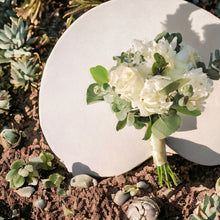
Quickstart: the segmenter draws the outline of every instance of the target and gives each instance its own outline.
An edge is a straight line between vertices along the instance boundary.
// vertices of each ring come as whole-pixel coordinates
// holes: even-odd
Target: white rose
[[[196,63],[200,61],[200,59],[198,55],[196,50],[192,47],[188,45],[184,45],[181,49],[179,53],[177,53],[176,58],[178,60],[183,63],[187,64],[189,67],[189,69],[193,67],[196,67]]]
[[[143,116],[148,116],[154,114],[162,114],[167,113],[173,103],[171,102],[167,102],[167,96],[165,95],[160,94],[159,91],[172,82],[169,77],[165,77],[160,75],[156,75],[158,76],[155,76],[150,79],[146,79],[144,86],[140,94],[140,98],[139,101],[138,106],[140,110],[140,114]]]
[[[137,99],[139,99],[139,95],[144,85],[144,79],[140,73],[135,68],[126,66],[125,64],[122,64],[117,67],[109,71],[109,83],[111,87],[115,87],[115,91],[116,93],[121,95],[121,98],[132,102],[132,107],[137,107],[135,104]]]
[[[202,72],[202,68],[197,68],[199,69],[194,69],[189,72],[185,74],[184,73],[184,78],[188,78],[191,80],[186,84],[192,85],[193,89],[193,96],[189,98],[189,99],[186,106],[187,106],[188,109],[192,111],[197,109],[201,111],[205,110],[204,109],[205,100],[206,100],[213,89],[213,84],[212,80],[208,78],[206,74]],[[180,91],[181,93],[181,88]]]

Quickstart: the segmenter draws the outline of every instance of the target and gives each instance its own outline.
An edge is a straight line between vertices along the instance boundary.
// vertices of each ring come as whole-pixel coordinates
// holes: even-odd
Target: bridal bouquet
[[[213,89],[213,84],[212,80],[219,79],[220,61],[220,55],[219,50],[215,50],[215,58],[211,53],[209,65],[207,68],[200,58],[195,49],[188,45],[181,45],[182,41],[182,37],[180,33],[171,33],[163,32],[152,41],[147,42],[135,40],[133,46],[126,52],[122,52],[120,56],[112,57],[118,63],[108,71],[102,66],[91,67],[90,71],[96,83],[90,85],[87,90],[87,104],[102,101],[109,103],[118,120],[116,127],[117,131],[127,126],[133,126],[137,129],[147,129],[143,138],[150,141],[153,159],[159,176],[159,183],[162,187],[164,182],[170,188],[172,183],[177,186],[180,182],[179,178],[172,171],[167,161],[165,146],[165,138],[179,129],[181,125],[181,114],[193,116],[199,116],[204,109],[205,101]]]

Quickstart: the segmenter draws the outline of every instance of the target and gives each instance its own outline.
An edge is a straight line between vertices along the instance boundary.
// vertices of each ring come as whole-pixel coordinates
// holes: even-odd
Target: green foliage
[[[152,126],[152,133],[159,139],[163,139],[175,132],[175,131],[179,129],[180,126],[182,121],[180,116],[175,113],[173,113],[166,115],[162,115],[156,120]]]
[[[20,135],[16,130],[12,129],[5,129],[2,134],[4,139],[8,140],[6,141],[8,142],[12,145],[16,144],[20,138]]]
[[[210,196],[205,195],[204,199],[197,207],[194,211],[192,215],[191,214],[189,220],[217,220],[219,219],[220,211],[220,196],[216,195],[217,194],[213,194]]]
[[[48,179],[44,180],[44,182],[43,186],[45,189],[54,187],[56,188],[60,187],[61,182],[65,179],[65,177],[58,173],[53,173],[55,174],[51,174]]]
[[[18,188],[24,185],[26,181],[28,184],[29,185],[37,185],[38,183],[38,177],[39,175],[38,170],[34,169],[34,168],[31,164],[27,163],[27,164],[23,161],[25,160],[20,159],[12,163],[10,167],[11,169],[6,176],[6,180],[10,182],[10,187],[14,187]]]
[[[169,95],[170,93],[175,91],[182,87],[183,85],[190,81],[190,79],[186,78],[181,78],[183,79],[179,79],[172,82],[165,87],[161,90],[160,91],[161,94],[165,95]]]
[[[42,165],[42,169],[45,170],[49,170],[53,169],[52,161],[54,158],[53,154],[52,154],[49,152],[44,151],[40,153],[39,157],[42,161],[43,162]]]
[[[108,71],[102,66],[98,65],[98,66],[90,68],[90,71],[92,76],[96,82],[100,85],[104,84],[109,82],[108,75]]]
[[[175,49],[177,53],[179,52],[181,47],[180,45],[182,41],[182,35],[179,33],[175,33],[169,34],[169,33],[165,31],[166,32],[163,32],[157,35],[155,39],[156,42],[160,42],[158,41],[161,40],[163,38],[164,38],[170,43],[172,42],[175,37],[177,40],[177,44]]]
[[[126,185],[122,188],[122,192],[126,194],[127,193],[131,194],[130,195],[130,196],[134,196],[137,195],[138,191],[139,193],[139,188],[135,185]]]
[[[144,56],[138,51],[134,53],[127,52],[126,54],[126,52],[122,52],[120,56],[114,56],[113,59],[117,61],[117,65],[119,65],[124,62],[128,64],[128,66],[135,66],[139,64],[144,61],[145,61]]]
[[[39,64],[37,59],[35,58],[37,57],[28,57],[24,56],[15,61],[13,60],[11,60],[11,78],[12,78],[10,82],[16,87],[14,88],[23,87],[25,91],[26,90],[27,90],[31,82],[34,82],[37,78],[37,74],[39,70]]]
[[[165,58],[161,55],[159,53],[155,53],[154,56],[155,61],[157,61],[153,64],[152,69],[152,71],[154,75],[162,75],[163,73],[163,72],[168,64],[165,60]]]
[[[31,49],[30,44],[36,39],[28,37],[29,27],[29,22],[24,22],[22,18],[23,17],[18,18],[14,17],[10,17],[11,23],[10,25],[4,24],[4,29],[0,29],[0,47],[3,51],[2,59],[3,58],[5,58],[6,60],[15,57],[20,57],[24,55],[29,56],[31,55]]]
[[[8,92],[9,91],[4,90],[0,90],[0,114],[4,114],[3,113],[8,111],[10,107],[10,101],[11,97]]]

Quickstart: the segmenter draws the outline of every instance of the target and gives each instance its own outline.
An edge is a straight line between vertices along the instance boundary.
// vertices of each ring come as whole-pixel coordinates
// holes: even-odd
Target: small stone
[[[36,207],[42,209],[44,209],[46,205],[46,203],[44,199],[40,199],[36,201],[32,204]]]
[[[19,189],[15,191],[19,196],[24,197],[28,197],[29,198],[35,191],[34,187],[28,186],[26,187],[24,187]]]
[[[121,206],[122,205],[130,198],[130,193],[124,193],[123,191],[119,190],[116,194],[114,200],[114,201],[116,204]]]
[[[137,188],[144,189],[145,189],[149,188],[149,184],[145,183],[147,182],[141,181],[136,184]]]
[[[70,185],[76,187],[85,187],[96,186],[97,184],[97,180],[90,176],[85,174],[79,174],[81,175],[77,175],[72,178],[70,182]]]
[[[153,200],[147,197],[142,197],[144,198],[139,198],[133,201],[128,208],[127,212],[127,216],[129,220],[137,220],[141,219],[152,220],[157,220],[159,215],[160,209],[156,202]]]

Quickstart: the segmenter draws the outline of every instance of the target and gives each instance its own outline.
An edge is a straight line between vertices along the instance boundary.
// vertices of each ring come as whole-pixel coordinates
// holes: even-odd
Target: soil
[[[61,186],[66,190],[66,196],[58,196],[56,188],[44,189],[41,180],[35,188],[34,194],[30,198],[20,197],[13,188],[9,188],[9,184],[5,179],[7,173],[10,169],[10,164],[14,161],[20,159],[29,160],[30,156],[38,156],[41,151],[45,150],[50,151],[50,148],[47,143],[40,128],[38,110],[38,100],[39,88],[31,87],[25,92],[21,89],[16,90],[11,87],[9,91],[12,97],[11,102],[11,108],[9,112],[0,116],[0,130],[5,127],[18,129],[25,132],[26,136],[18,148],[5,150],[0,146],[0,215],[6,219],[11,219],[13,209],[19,209],[19,214],[12,219],[76,219],[76,220],[89,219],[97,220],[100,219],[115,220],[126,219],[126,212],[129,205],[136,197],[148,196],[156,200],[161,209],[160,218],[164,220],[170,219],[187,219],[196,206],[197,201],[202,200],[205,194],[211,195],[214,191],[215,182],[220,175],[220,166],[209,167],[196,164],[188,161],[177,155],[169,155],[168,158],[171,168],[181,177],[182,183],[178,186],[171,189],[164,187],[159,187],[157,183],[158,179],[151,159],[145,162],[138,167],[122,175],[112,177],[98,180],[98,185],[87,188],[81,188],[71,187],[69,183],[72,176],[56,159],[54,166],[55,170],[40,173],[40,179],[46,178],[52,173],[57,172],[66,177]],[[50,37],[50,42],[45,46],[36,43],[36,51],[40,54],[41,60],[44,64],[56,42],[66,28],[63,16],[67,9],[68,1],[61,0],[59,1],[48,1],[45,6],[40,22],[34,30],[36,36],[46,33]],[[114,194],[125,185],[134,184],[142,180],[146,181],[149,185],[148,189],[140,191],[138,195],[133,197],[120,207],[113,202]],[[217,7],[217,1],[190,1],[218,16],[219,10]],[[46,206],[43,210],[34,206],[33,202],[41,198],[46,201]],[[66,215],[64,211],[64,206],[74,212],[72,217]],[[3,84],[9,82],[9,78],[6,74],[3,79]]]

